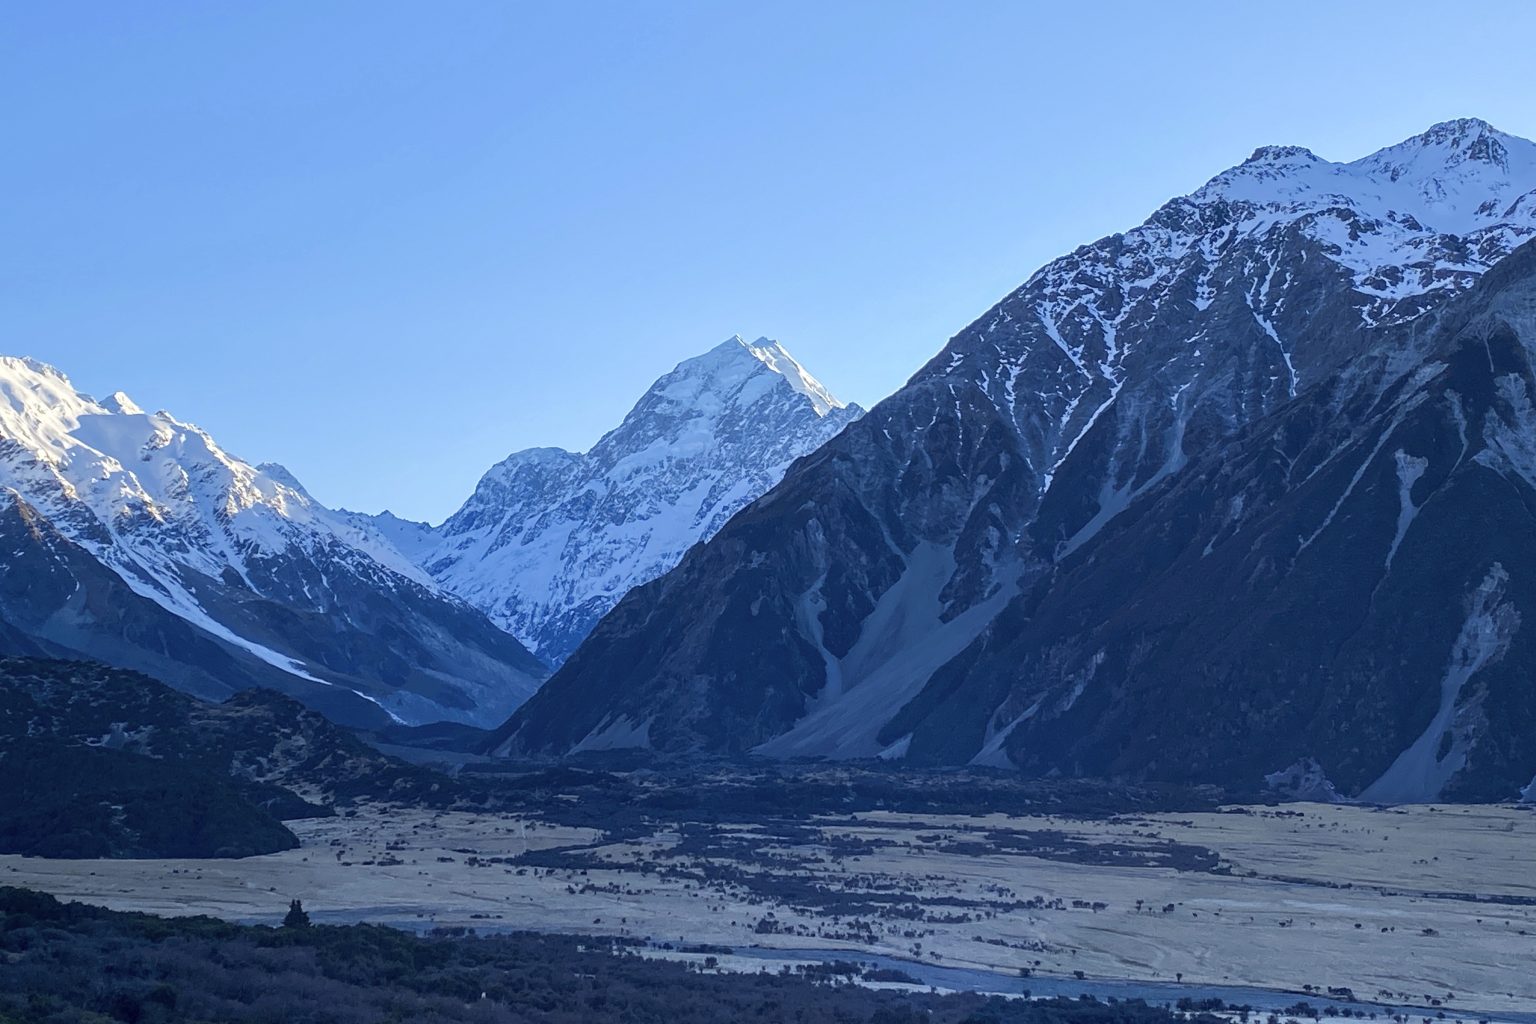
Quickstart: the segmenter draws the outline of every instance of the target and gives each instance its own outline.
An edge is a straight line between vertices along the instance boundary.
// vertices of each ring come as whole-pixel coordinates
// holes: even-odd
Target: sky
[[[838,396],[869,406],[893,391],[961,329],[1052,257],[1141,220],[1264,144],[1303,144],[1327,159],[1353,159],[1452,117],[1478,116],[1513,134],[1536,138],[1536,76],[1529,71],[1536,5],[1412,3],[1215,3],[593,2],[263,0],[262,4],[51,2],[0,8],[0,352],[50,361],[93,395],[118,391],[201,426],[243,459],[282,462],[325,504],[438,521],[454,510],[489,466],[517,449],[552,444],[581,451],[614,426],[655,377],[733,334],[776,337]]]

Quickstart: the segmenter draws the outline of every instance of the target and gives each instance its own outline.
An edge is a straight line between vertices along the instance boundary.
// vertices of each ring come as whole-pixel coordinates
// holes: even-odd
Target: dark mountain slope
[[[0,852],[71,859],[114,858],[225,858],[265,854],[298,847],[298,840],[272,812],[251,800],[230,782],[184,765],[117,750],[75,746],[44,740],[26,740],[0,746],[0,760],[15,795],[0,806]]]
[[[1536,647],[1524,625],[1536,620],[1536,381],[1536,248],[1527,245],[1488,274],[1482,285],[1449,310],[1425,362],[1379,397],[1349,371],[1251,430],[1243,443],[1194,465],[1140,502],[997,620],[985,638],[945,670],[884,729],[885,741],[909,735],[909,756],[928,761],[1008,760],[1030,771],[1119,775],[1184,781],[1216,779],[1319,787],[1325,779],[1342,793],[1384,800],[1513,799],[1536,777],[1536,695],[1527,684],[1536,668]]]
[[[240,690],[264,686],[300,697],[336,720],[360,726],[383,726],[391,720],[381,708],[349,689],[324,685],[286,672],[248,651],[202,630],[130,588],[122,578],[57,529],[22,498],[0,498],[0,543],[8,553],[0,568],[0,654],[98,660],[165,679],[190,694],[216,701]]]
[[[898,393],[790,470],[781,485],[743,511],[667,576],[629,594],[555,676],[498,734],[493,750],[540,753],[623,746],[801,755],[900,757],[938,742],[894,728],[891,720],[977,638],[1017,594],[1032,594],[1130,507],[1281,408],[1302,401],[1348,366],[1352,401],[1368,409],[1424,359],[1441,306],[1531,234],[1536,148],[1475,121],[1449,122],[1352,164],[1331,164],[1295,147],[1265,148],[1189,196],[1172,201],[1134,231],[1100,240],[1048,265],[954,339]],[[972,735],[941,754],[954,760],[1006,698],[1003,687],[989,694],[972,688]]]

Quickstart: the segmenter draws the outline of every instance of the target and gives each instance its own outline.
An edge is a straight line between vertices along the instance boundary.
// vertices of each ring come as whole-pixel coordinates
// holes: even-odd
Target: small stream
[[[1330,1007],[1376,1016],[1381,1021],[1401,1014],[1414,1024],[1423,1021],[1469,1024],[1536,1024],[1536,1011],[1504,1011],[1495,1015],[1454,1008],[1380,1002],[1358,994],[1355,1002],[1325,995],[1264,988],[1096,978],[1079,979],[1044,975],[1018,976],[984,969],[943,965],[849,949],[818,949],[747,946],[731,948],[732,954],[743,958],[828,965],[836,960],[901,972],[933,988],[1038,998],[1090,996],[1101,1000],[1141,1000],[1151,1005],[1174,1006],[1181,998],[1198,1001],[1216,998],[1232,1006],[1247,1006],[1262,1014],[1277,1013],[1303,1002],[1322,1012]],[[401,907],[380,908],[373,913],[361,908],[340,912],[314,911],[311,915],[316,923],[347,924],[367,921],[425,935],[437,925],[424,906],[422,918],[400,918]],[[500,922],[468,921],[474,934],[486,936],[517,929]],[[276,925],[277,917],[250,918],[240,923]]]
[[[1167,982],[1090,978],[1081,979],[1037,975],[1018,977],[983,969],[947,966],[850,950],[782,949],[754,946],[733,948],[733,954],[744,957],[810,963],[829,963],[839,960],[903,972],[930,986],[946,990],[993,993],[1041,998],[1090,996],[1102,1000],[1142,1000],[1152,1005],[1174,1006],[1179,999],[1203,1000],[1215,998],[1234,1006],[1245,1005],[1263,1013],[1276,1013],[1303,1002],[1321,1011],[1329,1007],[1376,1014],[1379,1018],[1402,1014],[1416,1020],[1427,1019],[1469,1023],[1488,1020],[1489,1024],[1536,1024],[1536,1012],[1503,1012],[1496,1016],[1446,1007],[1383,1003],[1362,999],[1350,1001],[1328,996],[1241,986],[1202,985]]]

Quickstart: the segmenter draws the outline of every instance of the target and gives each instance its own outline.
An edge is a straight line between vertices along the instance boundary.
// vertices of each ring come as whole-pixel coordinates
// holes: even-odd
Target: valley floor
[[[1079,820],[1065,818],[867,814],[810,820],[668,825],[657,833],[616,835],[537,820],[371,807],[352,816],[294,822],[302,848],[268,856],[226,861],[59,861],[0,856],[0,882],[112,908],[276,923],[295,897],[321,922],[370,921],[416,929],[443,926],[621,935],[663,944],[779,950],[787,961],[819,949],[848,959],[863,951],[928,966],[980,970],[1017,989],[1021,969],[1033,975],[1288,990],[1321,1005],[1345,997],[1517,1020],[1536,1020],[1536,814],[1524,807],[1458,806],[1373,809],[1315,804]]]

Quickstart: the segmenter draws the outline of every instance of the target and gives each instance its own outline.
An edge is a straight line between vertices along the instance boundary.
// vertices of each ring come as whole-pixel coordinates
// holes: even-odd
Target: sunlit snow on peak
[[[863,412],[837,399],[777,342],[764,338],[752,343],[734,335],[657,379],[618,425],[582,455],[558,449],[532,449],[511,455],[486,473],[467,503],[439,528],[385,521],[377,524],[400,547],[415,556],[441,584],[483,610],[551,664],[559,664],[598,619],[630,589],[671,569],[692,545],[713,535],[733,514],[775,485],[793,460],[817,448]]]

